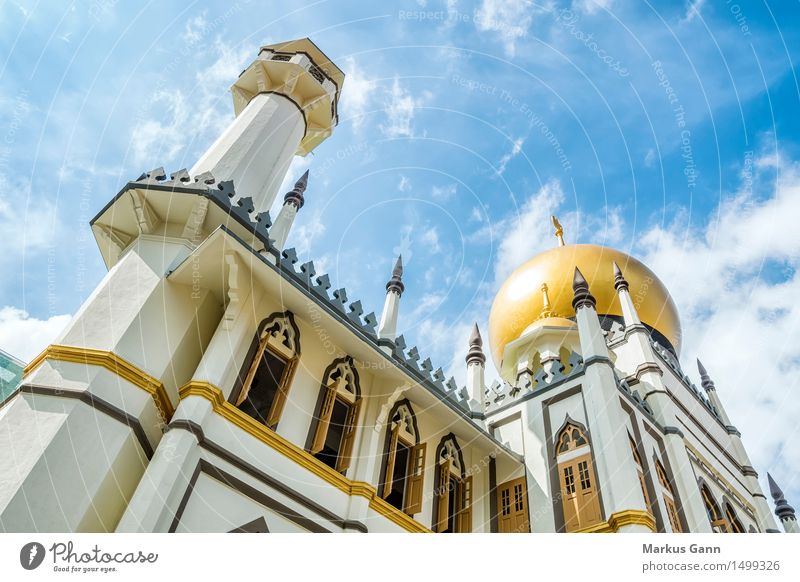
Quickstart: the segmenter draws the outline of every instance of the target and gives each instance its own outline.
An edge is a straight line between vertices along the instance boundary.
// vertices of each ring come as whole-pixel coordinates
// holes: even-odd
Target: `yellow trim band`
[[[642,525],[648,528],[652,532],[656,533],[656,524],[652,515],[648,512],[640,510],[624,510],[615,513],[610,516],[608,520],[585,528],[577,531],[576,533],[617,533],[622,527],[630,525]]]
[[[191,396],[197,396],[208,400],[212,405],[212,410],[233,424],[342,491],[347,495],[363,497],[369,501],[369,507],[394,523],[410,532],[423,532],[430,533],[430,530],[406,514],[398,510],[377,495],[377,489],[370,484],[362,481],[352,481],[323,463],[304,450],[246,414],[227,401],[219,388],[207,382],[192,380],[179,389],[179,396],[181,400]]]
[[[174,413],[174,409],[164,386],[160,381],[128,361],[112,352],[88,348],[53,344],[49,346],[25,367],[23,371],[23,379],[46,360],[53,360],[102,367],[147,392],[153,399],[156,407],[164,422],[168,422]]]

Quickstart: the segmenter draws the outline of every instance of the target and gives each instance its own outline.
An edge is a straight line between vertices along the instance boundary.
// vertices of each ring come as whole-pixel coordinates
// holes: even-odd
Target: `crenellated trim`
[[[350,496],[359,496],[369,500],[369,507],[399,526],[411,532],[430,532],[429,529],[387,503],[378,496],[376,488],[369,483],[349,480],[345,476],[329,467],[304,450],[246,414],[224,399],[221,389],[207,382],[192,380],[179,389],[180,400],[193,396],[203,398],[211,402],[213,412],[224,418],[233,424],[342,491]]]
[[[51,344],[23,369],[23,378],[25,378],[46,360],[60,361],[102,367],[145,391],[151,396],[158,411],[165,423],[169,421],[174,413],[174,408],[163,384],[156,378],[113,352],[88,348]]]

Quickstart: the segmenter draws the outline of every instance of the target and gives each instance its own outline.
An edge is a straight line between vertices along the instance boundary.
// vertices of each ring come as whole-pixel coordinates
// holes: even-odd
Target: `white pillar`
[[[240,196],[252,196],[256,213],[270,209],[279,187],[304,134],[304,121],[302,113],[288,97],[278,94],[260,94],[255,96],[245,109],[214,143],[190,170],[190,175],[195,176],[210,171],[217,181],[233,180],[235,189]]]
[[[240,76],[232,88],[236,118],[190,170],[190,174],[195,176],[209,171],[217,181],[233,180],[237,194],[252,197],[256,213],[269,210],[294,155],[306,155],[331,134],[338,120],[337,106],[339,93],[344,76],[309,39],[262,47],[258,57]]]
[[[483,413],[485,404],[485,364],[486,358],[482,348],[482,340],[477,323],[475,323],[469,339],[469,350],[466,357],[467,369],[466,387],[470,398],[470,409],[476,412]]]
[[[615,289],[617,290],[623,316],[624,323],[626,327],[633,325],[637,325],[641,324],[638,314],[629,292],[628,284],[625,280],[619,267],[615,261],[613,265],[615,278],[614,283]]]
[[[307,170],[296,183],[293,189],[284,196],[284,203],[275,221],[269,231],[269,236],[276,248],[280,251],[284,249],[287,239],[297,213],[304,203],[304,199],[303,195],[307,186],[308,174]]]
[[[389,339],[393,341],[396,338],[400,299],[404,289],[404,285],[402,281],[403,268],[402,261],[402,256],[399,256],[393,270],[392,276],[386,285],[387,292],[384,307],[378,329],[378,337],[382,339]]]
[[[648,511],[641,488],[634,485],[638,482],[637,470],[630,452],[625,415],[619,403],[619,396],[607,345],[595,307],[596,303],[581,272],[576,267],[573,283],[574,299],[573,299],[583,359],[586,367],[583,394],[591,437],[592,448],[596,462],[597,475],[606,519],[618,512],[629,510]],[[650,532],[649,528],[642,525],[628,525],[620,528],[620,532]]]

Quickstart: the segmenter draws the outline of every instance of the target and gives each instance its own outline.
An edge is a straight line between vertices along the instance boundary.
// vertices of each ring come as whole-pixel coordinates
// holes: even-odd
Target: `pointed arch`
[[[732,533],[745,533],[746,531],[734,508],[734,507],[730,500],[725,496],[723,496],[723,508],[725,519],[729,527],[729,531]]]
[[[433,530],[440,533],[469,532],[472,528],[472,476],[466,473],[463,454],[455,436],[452,432],[442,438],[436,450],[436,467],[434,491]]]
[[[318,459],[341,473],[345,473],[351,464],[352,452],[362,400],[358,370],[352,357],[348,355],[334,360],[325,370],[315,411],[310,429],[307,450]]]
[[[256,335],[237,380],[237,384],[231,394],[231,401],[241,410],[274,430],[277,426],[286,402],[290,385],[301,353],[299,331],[293,315],[290,311],[272,313],[258,325]]]
[[[602,521],[602,514],[599,497],[599,489],[593,463],[590,436],[585,426],[566,415],[565,420],[556,434],[554,445],[564,520],[564,529],[568,532],[578,531]]]
[[[589,445],[588,431],[583,424],[574,420],[567,414],[565,419],[558,431],[557,430],[554,446],[555,455],[558,456],[567,452]]]
[[[410,515],[420,512],[422,505],[426,444],[421,441],[417,420],[412,405],[407,398],[395,403],[389,414],[386,428],[379,491],[384,499],[392,505]]]
[[[721,510],[708,485],[701,479],[699,483],[701,494],[712,529],[716,533],[728,533],[730,530],[728,523]]]

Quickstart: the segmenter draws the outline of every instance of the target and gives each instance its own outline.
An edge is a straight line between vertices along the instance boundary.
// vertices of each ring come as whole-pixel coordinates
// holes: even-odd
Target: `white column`
[[[305,121],[302,113],[295,103],[285,96],[277,93],[262,93],[254,96],[247,106],[190,170],[192,177],[210,171],[217,181],[233,180],[237,195],[253,197],[255,212],[269,210],[277,194],[278,189],[305,133]]]
[[[586,368],[583,392],[600,490],[606,519],[619,512],[629,510],[648,511],[638,480],[637,470],[630,452],[625,416],[619,402],[619,395],[606,342],[595,307],[595,298],[590,294],[588,283],[576,267],[573,288],[575,295],[573,299],[582,353]],[[628,525],[620,528],[620,532],[650,532],[644,525]]]
[[[297,214],[298,210],[293,204],[287,203],[282,206],[277,217],[269,231],[269,236],[277,250],[282,251],[284,248],[292,225]]]
[[[386,285],[387,292],[384,307],[378,329],[378,337],[382,339],[389,339],[393,341],[396,337],[400,298],[404,290],[404,285],[402,281],[403,268],[402,261],[402,256],[399,256],[393,270],[392,276]]]
[[[470,409],[475,412],[484,412],[485,400],[485,356],[482,350],[482,339],[476,322],[474,326],[469,339],[469,350],[466,357],[467,367],[467,372],[466,385],[467,391],[470,396]]]

